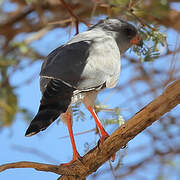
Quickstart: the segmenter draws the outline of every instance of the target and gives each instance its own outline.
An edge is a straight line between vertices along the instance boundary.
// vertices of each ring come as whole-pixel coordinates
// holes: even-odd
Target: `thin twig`
[[[140,22],[142,26],[147,26],[149,29],[154,30],[156,29],[150,26],[150,25],[146,23],[140,18],[134,14],[132,9],[127,9],[128,12],[133,16]]]
[[[67,10],[71,16],[71,17],[75,19],[76,33],[77,35],[79,32],[79,21],[83,22],[85,25],[89,27],[90,25],[85,21],[73,13],[72,9],[71,8],[64,0],[60,0],[60,1],[62,4]]]
[[[40,151],[37,149],[31,147],[27,147],[15,144],[13,144],[12,143],[11,148],[13,148],[13,150],[19,151],[25,153],[29,153],[37,156],[42,158],[43,159],[52,163],[58,164],[59,162],[55,159],[47,154],[41,151]]]
[[[73,136],[76,136],[88,133],[93,132],[97,129],[95,128],[85,131],[73,134],[75,135]],[[65,136],[63,136],[58,139],[70,138],[69,137],[69,135]]]

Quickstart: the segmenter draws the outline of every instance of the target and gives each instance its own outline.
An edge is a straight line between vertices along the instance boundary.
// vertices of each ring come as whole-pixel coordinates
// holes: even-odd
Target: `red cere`
[[[137,45],[138,43],[141,39],[142,38],[138,35],[136,36],[132,39],[131,39],[130,43],[133,45]]]

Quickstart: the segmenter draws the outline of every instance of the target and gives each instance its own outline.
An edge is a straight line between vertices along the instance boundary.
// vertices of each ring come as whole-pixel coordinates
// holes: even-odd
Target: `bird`
[[[59,117],[67,125],[72,146],[73,152],[73,157],[71,162],[65,164],[70,164],[81,158],[77,150],[74,138],[72,125],[73,117],[72,109],[71,105],[75,103],[82,102],[91,114],[94,119],[100,134],[100,138],[99,142],[103,144],[103,143],[109,136],[100,121],[94,109],[96,99],[98,92],[105,88],[112,88],[116,86],[119,77],[121,66],[121,56],[133,45],[142,46],[142,40],[136,27],[127,21],[120,18],[108,18],[101,20],[96,24],[92,26],[87,30],[74,36],[73,38],[63,45],[57,48],[50,53],[44,61],[41,68],[40,77],[40,89],[42,93],[42,96],[37,114],[31,122],[25,134],[28,137],[36,134],[39,132],[44,130]]]

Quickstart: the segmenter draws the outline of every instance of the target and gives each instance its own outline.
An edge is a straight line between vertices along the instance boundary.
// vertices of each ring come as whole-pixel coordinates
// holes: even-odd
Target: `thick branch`
[[[55,165],[54,165],[39,163],[33,162],[29,162],[24,161],[20,162],[12,163],[5,164],[0,166],[0,172],[1,172],[7,169],[18,168],[33,168],[39,171],[46,171],[57,173],[57,170],[55,170],[59,167]],[[62,173],[64,173],[63,170]],[[59,170],[58,171],[59,173]]]
[[[116,152],[125,145],[138,134],[157,120],[164,114],[172,109],[180,103],[180,80],[177,80],[168,87],[163,93],[163,94],[158,97],[142,109],[138,113],[119,128],[103,143],[103,147],[101,146],[98,148],[97,146],[89,152],[83,157],[81,161],[76,161],[72,164],[68,166],[59,166],[43,164],[39,163],[23,162],[7,164],[0,166],[0,172],[10,168],[21,168],[26,167],[35,168],[36,170],[53,172],[57,174],[64,175],[58,179],[65,180],[85,179],[89,175],[95,171],[105,162]]]

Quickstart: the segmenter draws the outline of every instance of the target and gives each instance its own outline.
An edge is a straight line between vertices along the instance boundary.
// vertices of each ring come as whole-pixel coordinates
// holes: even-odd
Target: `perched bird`
[[[131,24],[121,19],[112,19],[108,18],[100,21],[97,24],[91,27],[86,31],[74,36],[70,41],[51,52],[43,62],[40,74],[40,88],[42,93],[42,97],[39,109],[37,114],[31,122],[26,132],[25,136],[31,136],[45,129],[60,116],[62,120],[67,124],[72,145],[73,151],[73,159],[70,163],[75,160],[79,159],[80,157],[75,144],[72,127],[72,113],[71,104],[79,102],[83,102],[86,107],[92,115],[96,123],[100,133],[100,143],[103,143],[105,139],[109,136],[103,127],[94,110],[94,105],[98,92],[104,88],[113,88],[117,83],[120,72],[120,56],[133,45],[142,45],[142,42],[136,28]]]

